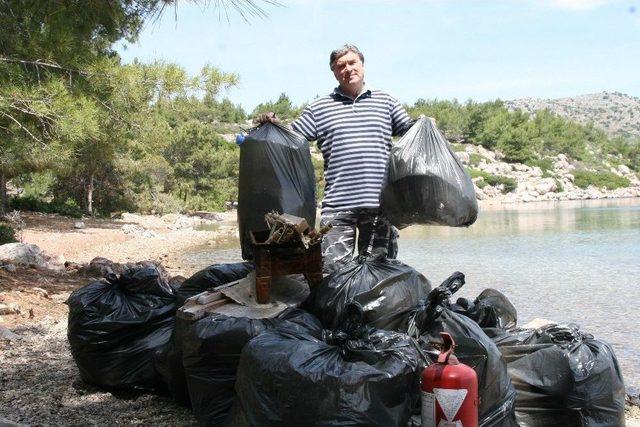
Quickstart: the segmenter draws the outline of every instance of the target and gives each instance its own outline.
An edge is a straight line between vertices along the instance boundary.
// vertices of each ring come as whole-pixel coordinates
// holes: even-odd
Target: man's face
[[[341,86],[347,87],[361,84],[364,80],[364,65],[357,54],[353,52],[349,52],[338,59],[335,62],[333,70],[335,78],[337,79]]]

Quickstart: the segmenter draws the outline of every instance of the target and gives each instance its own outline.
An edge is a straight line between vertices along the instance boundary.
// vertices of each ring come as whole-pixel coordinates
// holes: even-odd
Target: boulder
[[[20,265],[33,266],[37,268],[54,268],[49,262],[51,258],[42,251],[37,245],[21,243],[7,243],[9,244],[0,245],[0,261],[7,261],[11,263]]]
[[[513,170],[517,171],[518,172],[529,172],[531,171],[531,167],[528,167],[530,166],[524,164],[516,163],[517,164],[513,164]]]
[[[621,174],[623,175],[627,175],[631,173],[631,172],[630,168],[625,165],[622,164],[617,167],[617,171]]]
[[[467,163],[468,165],[470,161],[470,157],[469,153],[465,152],[457,152],[455,153],[461,162],[466,165]]]
[[[213,212],[202,211],[201,211],[194,212],[193,216],[199,217],[205,220],[218,222],[223,220],[223,218],[219,213]]]
[[[533,177],[542,177],[543,173],[540,167],[534,166],[530,172],[530,175]]]
[[[74,229],[82,229],[86,228],[86,224],[82,221],[78,221],[74,223]]]
[[[480,169],[488,173],[495,175],[505,175],[509,174],[512,170],[512,168],[510,164],[502,162],[496,162],[492,163],[481,163],[479,166]]]
[[[0,325],[0,340],[12,341],[21,338],[16,334],[12,332],[12,331],[5,327]],[[5,424],[1,418],[0,421],[0,426],[3,426],[8,425],[10,426],[15,424]]]
[[[121,227],[124,233],[126,234],[139,235],[147,238],[156,237],[158,234],[150,230],[148,230],[141,226],[136,224],[126,224]]]
[[[535,190],[538,194],[543,195],[551,192],[555,192],[558,188],[556,183],[553,178],[544,178],[537,182],[535,186]]]

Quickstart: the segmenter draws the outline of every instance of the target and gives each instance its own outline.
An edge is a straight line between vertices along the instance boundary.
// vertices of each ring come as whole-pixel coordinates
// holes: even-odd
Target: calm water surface
[[[481,211],[477,222],[468,229],[416,226],[402,230],[399,245],[399,259],[423,273],[435,286],[456,270],[465,273],[468,282],[457,295],[474,299],[486,287],[496,288],[506,294],[518,311],[519,325],[538,318],[577,323],[586,331],[612,344],[622,367],[627,387],[636,394],[640,386],[640,262],[640,199],[535,203],[513,208]],[[237,261],[240,257],[237,241],[233,241],[221,248],[201,248],[186,255],[185,262],[196,268],[202,268],[212,263]]]

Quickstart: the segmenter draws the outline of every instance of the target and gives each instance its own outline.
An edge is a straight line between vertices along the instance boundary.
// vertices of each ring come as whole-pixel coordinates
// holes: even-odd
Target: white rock
[[[11,341],[16,340],[20,338],[17,334],[13,333],[12,331],[5,327],[0,325],[0,340],[9,341]],[[2,422],[0,422],[0,425],[6,425]],[[2,421],[1,418],[0,421]]]
[[[626,165],[620,164],[617,169],[619,173],[624,174],[622,175],[627,175],[631,173],[631,171]]]
[[[475,189],[476,199],[479,200],[484,200],[488,198],[487,196],[482,189],[476,187]]]
[[[84,222],[82,221],[78,221],[74,223],[74,228],[77,229],[82,229],[86,228],[86,226]]]
[[[456,152],[456,154],[460,161],[464,164],[469,164],[470,160],[470,156],[469,153],[465,152]]]
[[[0,245],[0,260],[8,261],[15,264],[28,265],[33,265],[40,268],[49,268],[48,262],[50,258],[37,246],[33,244],[17,243],[7,243],[9,244]]]
[[[550,178],[544,178],[538,182],[535,186],[535,190],[538,194],[543,195],[551,192],[555,192],[557,189],[557,185],[554,179]]]
[[[534,166],[530,172],[530,175],[534,177],[541,177],[543,174],[542,170],[539,167],[535,166]]]
[[[518,172],[530,172],[532,168],[527,165],[516,163],[517,164],[513,164],[513,170],[514,170]]]

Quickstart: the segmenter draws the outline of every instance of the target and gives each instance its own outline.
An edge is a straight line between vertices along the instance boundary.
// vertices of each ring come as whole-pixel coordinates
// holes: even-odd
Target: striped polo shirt
[[[331,94],[316,99],[307,106],[300,117],[292,123],[293,129],[300,133],[309,141],[316,141],[324,159],[324,168],[326,185],[322,209],[322,213],[365,208],[378,208],[381,189],[384,179],[393,136],[400,135],[408,129],[412,122],[402,105],[395,99],[383,91],[365,88],[360,95],[354,99],[344,93],[337,87]]]

